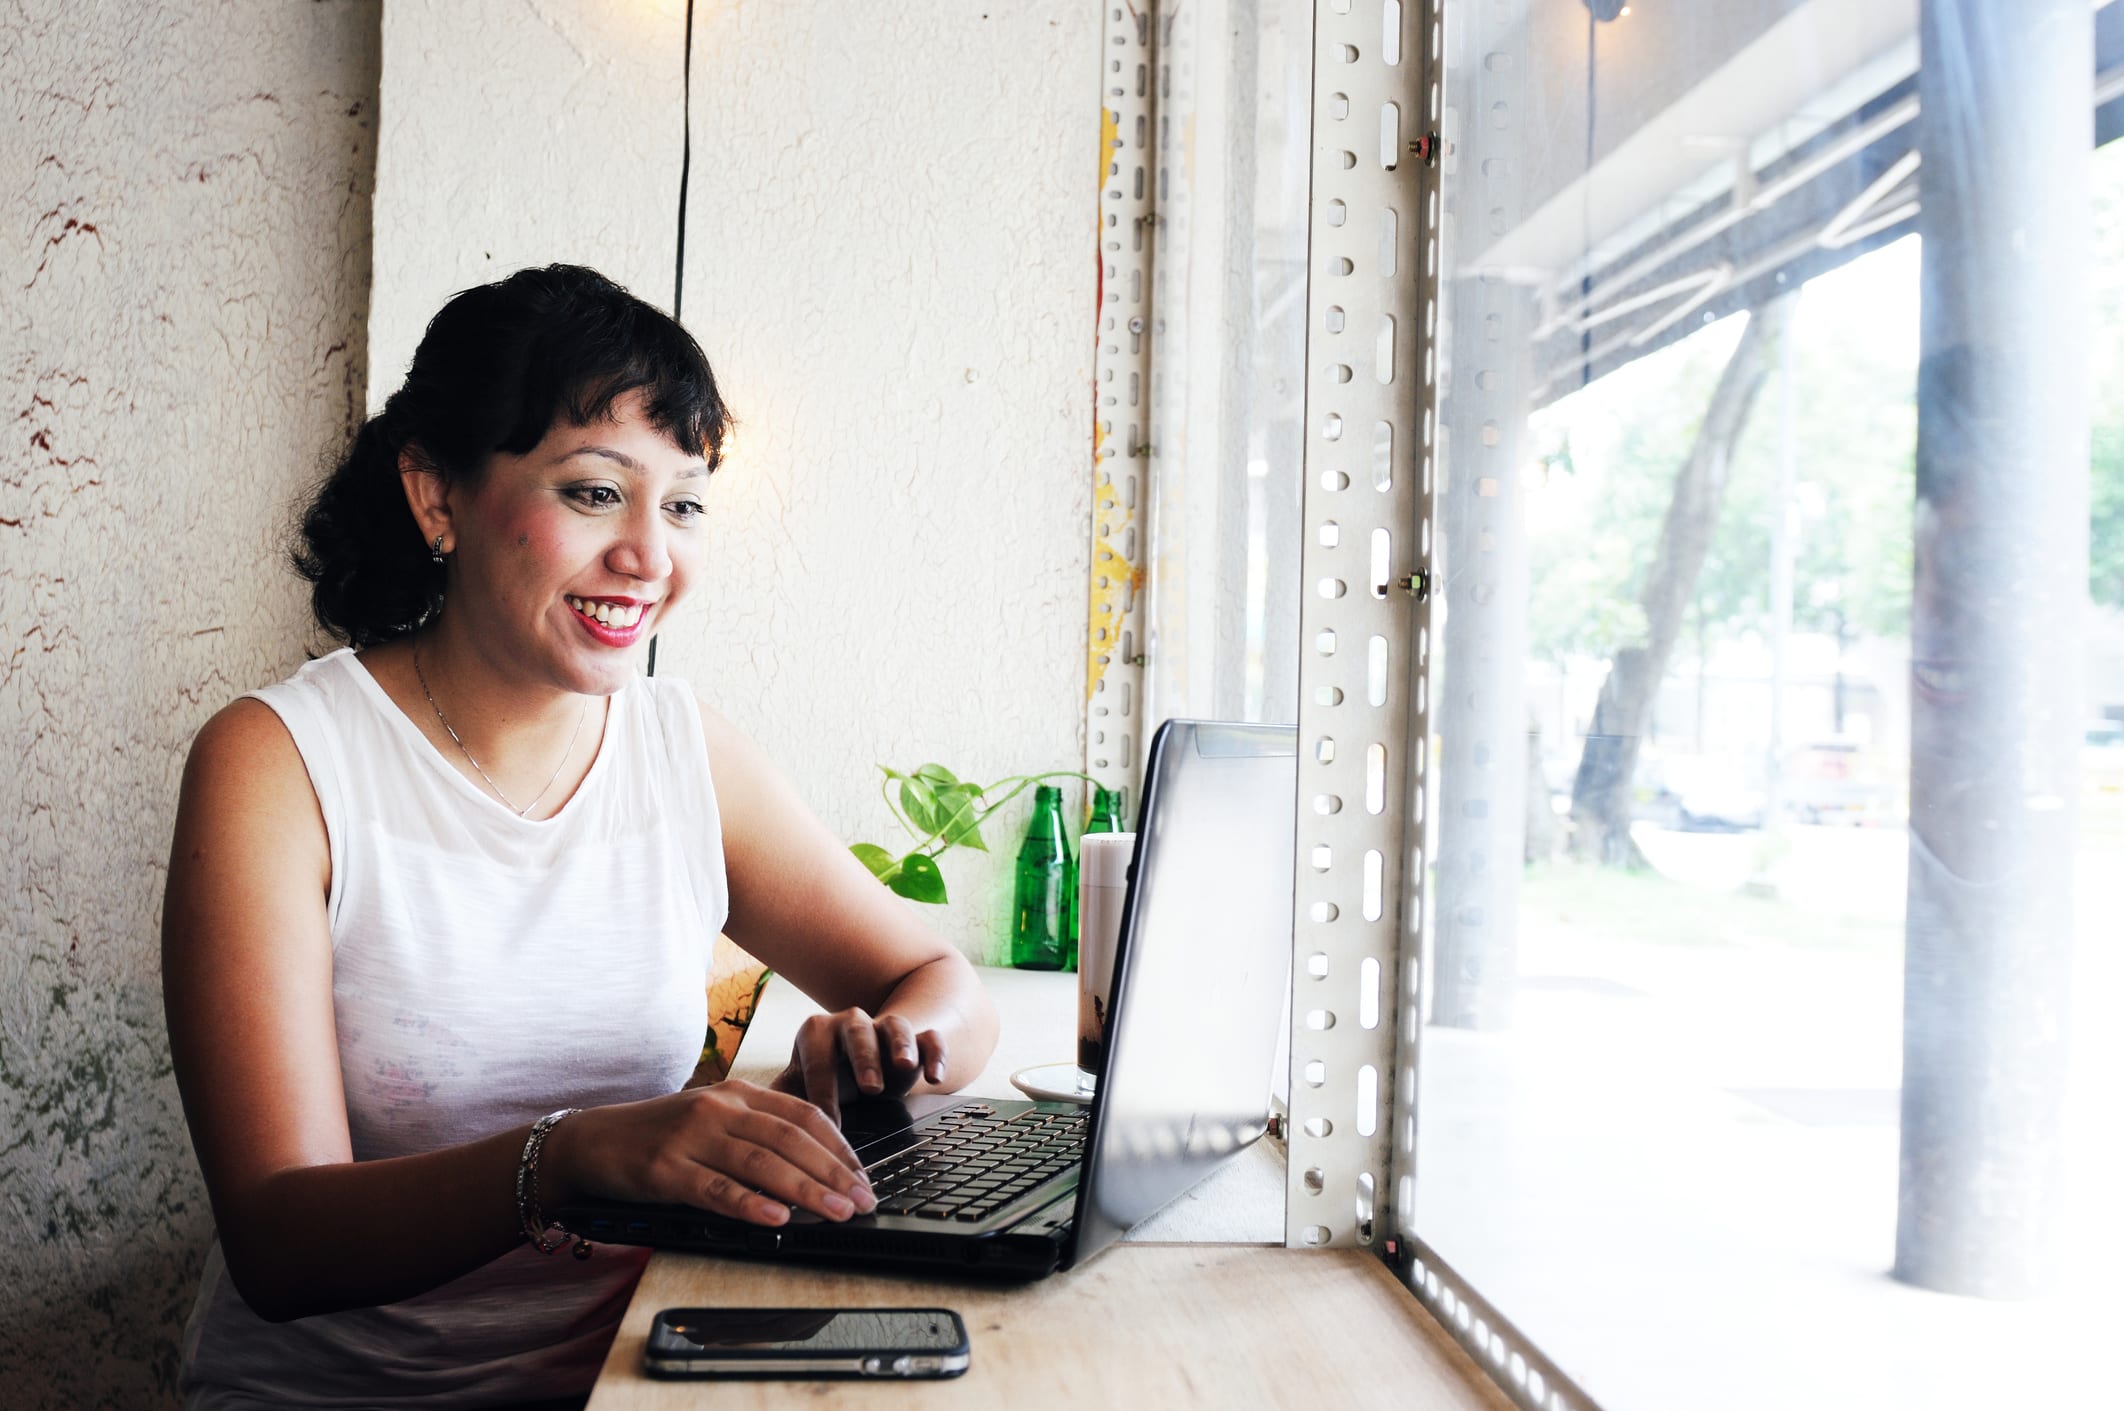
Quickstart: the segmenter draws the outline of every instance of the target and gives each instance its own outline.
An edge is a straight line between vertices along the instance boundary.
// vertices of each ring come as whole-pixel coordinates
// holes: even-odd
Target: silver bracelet
[[[551,1255],[566,1245],[570,1232],[557,1223],[549,1223],[544,1220],[539,1201],[539,1163],[545,1141],[554,1127],[582,1109],[566,1108],[551,1113],[534,1123],[527,1138],[517,1168],[515,1186],[517,1216],[524,1236],[543,1253]],[[549,1233],[557,1233],[561,1238],[549,1238]]]

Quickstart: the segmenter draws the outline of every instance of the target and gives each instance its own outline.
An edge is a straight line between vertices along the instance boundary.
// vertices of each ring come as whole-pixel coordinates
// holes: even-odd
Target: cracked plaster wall
[[[301,661],[308,634],[304,597],[279,560],[289,503],[361,409],[380,14],[375,0],[308,4],[199,0],[178,7],[21,0],[0,9],[0,58],[7,68],[0,156],[12,232],[0,271],[0,382],[6,430],[0,470],[0,721],[9,752],[0,772],[0,1201],[14,1238],[0,1294],[0,1400],[12,1408],[173,1406],[178,1342],[211,1221],[170,1074],[156,958],[162,882],[182,758],[195,728],[240,691],[282,677]]]
[[[708,352],[741,423],[734,452],[711,491],[711,571],[661,645],[660,670],[685,677],[768,748],[839,836],[894,844],[900,835],[879,799],[874,763],[943,762],[970,778],[1082,765],[1099,139],[1099,7],[1091,4],[1016,6],[946,0],[925,7],[702,4],[696,9],[685,319]],[[392,4],[386,16],[370,404],[386,395],[427,319],[449,291],[536,261],[581,259],[669,308],[675,243],[683,7],[675,1],[619,7],[489,1],[464,7]],[[989,831],[994,853],[953,852],[943,862],[954,903],[924,916],[976,959],[997,956],[1024,800]],[[475,91],[462,83],[460,55],[475,43],[507,81]],[[476,155],[440,139],[461,130],[495,134]]]
[[[241,690],[286,675],[311,639],[300,586],[279,564],[289,505],[360,411],[369,365],[401,367],[422,322],[447,292],[530,260],[585,259],[667,303],[676,190],[679,5],[392,5],[386,27],[373,0],[128,7],[33,0],[0,13],[0,52],[13,74],[0,156],[16,211],[0,350],[14,433],[0,476],[0,711],[15,747],[0,780],[0,1121],[0,1196],[22,1237],[0,1306],[0,1384],[11,1407],[171,1404],[178,1342],[211,1222],[170,1077],[155,958],[161,883],[181,758],[198,723]],[[697,32],[689,314],[746,423],[738,456],[718,485],[717,570],[664,657],[767,743],[844,836],[886,836],[869,766],[937,757],[979,777],[1080,759],[1098,13],[1015,15],[955,2],[913,15],[867,6],[827,24],[751,6],[704,7]],[[954,858],[947,934],[986,954],[1008,865],[1007,828],[997,858]],[[378,65],[391,82],[374,219],[378,297],[368,309]]]

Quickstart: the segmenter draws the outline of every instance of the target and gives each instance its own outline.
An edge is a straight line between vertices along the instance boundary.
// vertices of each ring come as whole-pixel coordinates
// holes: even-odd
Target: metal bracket
[[[1144,734],[1139,725],[1143,675],[1141,587],[1148,548],[1143,509],[1150,502],[1149,386],[1154,323],[1149,317],[1153,248],[1157,233],[1154,138],[1158,56],[1148,9],[1107,8],[1100,59],[1101,153],[1098,213],[1099,298],[1093,382],[1092,505],[1086,672],[1085,770],[1099,786],[1135,792]]]
[[[1425,872],[1422,824],[1427,763],[1430,569],[1421,567],[1398,578],[1402,593],[1351,590],[1388,579],[1371,566],[1414,561],[1430,541],[1435,454],[1437,272],[1440,258],[1438,0],[1388,6],[1377,0],[1315,8],[1302,571],[1305,588],[1300,624],[1297,894],[1295,898],[1286,1244],[1380,1248],[1413,1198],[1414,1048],[1420,1028],[1415,981],[1422,952]],[[1424,160],[1394,162],[1404,142],[1381,148],[1380,131],[1422,131],[1407,147]]]

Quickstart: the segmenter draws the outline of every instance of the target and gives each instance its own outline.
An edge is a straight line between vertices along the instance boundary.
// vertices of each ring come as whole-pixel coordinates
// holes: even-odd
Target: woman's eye
[[[620,501],[619,493],[612,487],[601,485],[572,487],[567,493],[578,502],[593,508],[607,508],[617,505]]]
[[[704,507],[700,502],[693,500],[682,500],[668,504],[667,508],[674,516],[682,521],[689,521],[700,516],[704,511]]]

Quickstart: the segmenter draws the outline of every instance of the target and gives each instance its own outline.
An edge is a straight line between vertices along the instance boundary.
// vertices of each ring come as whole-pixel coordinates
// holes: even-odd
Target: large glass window
[[[2097,1386],[2091,1363],[2118,1306],[2119,920],[2124,900],[2124,142],[2124,3],[2003,0],[1469,0],[1450,6],[1441,648],[1433,694],[1432,886],[1414,1226],[1434,1252],[1607,1411],[1673,1408],[2061,1405]]]
[[[1284,723],[1296,719],[1310,110],[1311,6],[1304,0],[1163,7],[1160,13],[1156,233],[1153,260],[1151,565],[1145,693],[1151,722],[1173,715]]]

